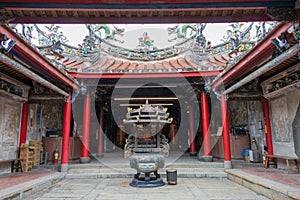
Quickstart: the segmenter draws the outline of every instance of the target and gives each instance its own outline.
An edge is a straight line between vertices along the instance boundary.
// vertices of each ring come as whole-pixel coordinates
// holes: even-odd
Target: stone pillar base
[[[190,154],[189,152],[190,156],[197,156],[197,152],[190,152]]]
[[[213,161],[213,157],[211,156],[203,156],[199,158],[201,160],[199,161],[208,162],[212,162]]]
[[[224,161],[224,168],[227,169],[232,169],[232,162],[230,161]]]
[[[98,153],[94,155],[98,158],[100,158],[104,157],[104,154],[103,153]]]
[[[63,172],[67,172],[68,170],[68,164],[61,164],[61,170],[59,171]]]
[[[90,161],[90,157],[80,157],[80,163],[89,163]]]

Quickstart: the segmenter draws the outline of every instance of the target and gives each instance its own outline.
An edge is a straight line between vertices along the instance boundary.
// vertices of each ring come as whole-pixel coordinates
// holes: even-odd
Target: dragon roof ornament
[[[178,25],[171,27],[167,27],[167,31],[169,37],[168,41],[174,43],[167,48],[159,48],[155,47],[154,42],[149,34],[145,31],[142,37],[138,38],[138,45],[133,49],[129,49],[117,44],[125,42],[121,39],[124,35],[125,29],[112,25],[112,26],[100,24],[86,24],[85,26],[89,34],[85,36],[81,44],[76,46],[70,45],[67,37],[63,32],[61,26],[55,25],[45,26],[44,30],[35,24],[31,25],[22,24],[21,35],[30,43],[39,49],[42,54],[50,58],[56,57],[59,58],[65,58],[79,62],[84,63],[88,66],[93,66],[97,64],[102,56],[106,56],[118,59],[140,62],[148,62],[168,59],[174,57],[189,55],[193,57],[195,61],[200,63],[218,56],[225,54],[230,57],[228,64],[233,64],[242,55],[253,47],[276,23],[268,22],[256,23],[253,22],[247,25],[240,23],[230,24],[228,29],[222,39],[222,43],[214,46],[211,43],[203,34],[207,24],[192,24]],[[251,35],[251,33],[255,26],[255,36]],[[17,25],[11,25],[12,28],[19,32],[15,27]],[[33,36],[33,31],[37,32],[37,36]],[[269,29],[265,28],[268,23]],[[37,41],[34,45],[33,40]]]

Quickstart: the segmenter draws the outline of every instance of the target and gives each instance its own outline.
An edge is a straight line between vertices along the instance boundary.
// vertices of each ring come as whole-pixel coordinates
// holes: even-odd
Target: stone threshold
[[[300,198],[300,192],[298,188],[294,188],[280,183],[263,178],[258,176],[243,172],[243,171],[236,169],[224,169],[228,176],[228,179],[243,186],[248,188],[257,193],[263,195],[268,198],[274,200],[281,200],[285,199],[294,200],[299,200]]]

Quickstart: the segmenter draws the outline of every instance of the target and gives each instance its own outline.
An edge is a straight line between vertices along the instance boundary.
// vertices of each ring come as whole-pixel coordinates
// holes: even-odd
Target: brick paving
[[[23,172],[25,173],[20,172],[14,173],[8,173],[0,175],[0,186],[1,190],[6,189],[13,186],[20,184],[37,179],[44,177],[51,174],[54,174],[55,172],[44,171],[34,170],[35,171]]]
[[[287,185],[295,188],[299,188],[299,192],[300,190],[300,174],[298,173],[288,173],[287,170],[274,169],[270,168],[267,169],[263,168],[240,168],[239,170],[253,175],[280,183],[284,185]]]

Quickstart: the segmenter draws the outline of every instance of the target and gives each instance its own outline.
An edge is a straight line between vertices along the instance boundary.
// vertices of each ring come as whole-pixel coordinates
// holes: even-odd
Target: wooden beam
[[[254,63],[266,54],[266,52],[270,51],[271,49],[275,49],[275,46],[271,43],[271,38],[279,36],[281,32],[284,32],[293,25],[290,23],[286,24],[282,24],[262,41],[248,53],[233,67],[221,73],[219,77],[213,81],[212,88],[213,89],[215,89],[225,83],[232,79],[234,77],[240,74],[241,71],[248,68],[254,64],[252,63]]]
[[[19,23],[24,24],[29,23],[43,24],[60,22],[62,24],[87,24],[85,23],[94,24],[141,24],[139,23],[147,24],[151,24],[158,23],[156,24],[173,23],[229,23],[238,22],[261,21],[271,21],[270,17],[264,14],[236,14],[238,15],[218,16],[209,16],[211,15],[201,17],[197,16],[187,16],[183,17],[175,16],[156,16],[150,17],[146,16],[136,17],[123,17],[121,20],[120,17],[72,17],[68,16],[50,17],[44,17],[40,16],[30,17],[14,16],[12,23]]]
[[[76,78],[97,78],[106,79],[117,78],[115,79],[124,78],[135,78],[139,79],[150,78],[168,78],[187,77],[203,77],[216,76],[220,74],[221,70],[217,71],[197,72],[191,72],[171,73],[106,73],[102,74],[98,73],[83,73],[69,72],[70,75]]]
[[[30,70],[26,67],[14,60],[10,58],[4,54],[0,53],[0,61],[27,77],[28,77],[33,80],[50,89],[62,95],[67,96],[68,96],[68,93],[51,83],[46,80]]]
[[[55,67],[48,61],[44,58],[43,58],[39,52],[29,45],[18,36],[8,27],[4,25],[0,25],[0,33],[8,35],[7,36],[7,37],[16,41],[16,45],[12,49],[22,56],[29,62],[33,63],[38,69],[43,71],[54,77],[56,79],[73,88],[74,89],[79,90],[79,86],[71,76],[70,76],[66,73],[64,73]]]
[[[296,45],[294,45],[294,46],[287,50],[276,58],[270,61],[263,66],[258,69],[247,76],[224,91],[224,94],[228,94],[234,91],[244,85],[248,83],[258,77],[271,70],[282,63],[283,62],[293,56],[299,52],[298,46]]]
[[[57,7],[74,7],[78,8],[80,7],[87,8],[92,7],[97,8],[102,7],[110,9],[113,9],[121,7],[124,8],[154,8],[173,7],[177,8],[192,7],[235,7],[241,5],[244,7],[252,5],[261,6],[284,6],[288,4],[295,3],[295,0],[274,0],[270,1],[266,0],[208,0],[190,0],[182,2],[182,0],[161,0],[159,1],[155,0],[151,1],[147,0],[117,0],[113,1],[101,0],[84,0],[84,4],[82,0],[66,0],[62,1],[58,0],[31,0],[30,2],[27,0],[0,0],[0,2],[6,5],[5,7],[13,6],[26,7]]]

